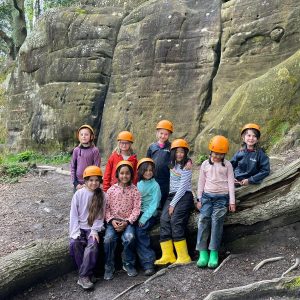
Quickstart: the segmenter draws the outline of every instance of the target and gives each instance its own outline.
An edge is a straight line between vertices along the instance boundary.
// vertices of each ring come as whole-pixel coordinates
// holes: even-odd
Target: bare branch
[[[274,258],[269,258],[262,261],[253,268],[253,271],[257,271],[258,270],[264,265],[267,263],[274,262],[280,260],[281,260],[285,257],[272,257]]]

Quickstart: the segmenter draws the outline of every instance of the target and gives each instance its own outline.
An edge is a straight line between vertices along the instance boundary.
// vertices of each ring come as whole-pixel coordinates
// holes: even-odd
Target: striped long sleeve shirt
[[[179,164],[175,164],[174,168],[170,170],[170,193],[175,193],[175,195],[172,200],[170,204],[170,206],[175,207],[178,202],[184,195],[187,191],[192,191],[192,185],[191,181],[192,177],[192,171],[190,170],[181,169]]]

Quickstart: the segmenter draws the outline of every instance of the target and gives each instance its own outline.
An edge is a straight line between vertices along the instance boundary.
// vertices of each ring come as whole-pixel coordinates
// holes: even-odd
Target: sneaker
[[[77,284],[81,286],[82,288],[86,290],[89,289],[93,288],[94,286],[94,284],[90,281],[89,277],[79,277],[78,282],[77,280]]]
[[[105,269],[104,278],[104,280],[112,280],[114,276],[114,271],[116,270],[112,269]]]
[[[136,274],[138,274],[136,270],[132,265],[128,264],[124,264],[123,266],[123,270],[126,271],[128,276],[133,277],[138,275]]]
[[[96,276],[92,275],[89,277],[91,282],[94,283],[95,283],[99,280],[98,279]]]
[[[144,275],[147,276],[151,276],[155,274],[155,270],[152,268],[148,268],[150,269],[146,269],[144,272]]]

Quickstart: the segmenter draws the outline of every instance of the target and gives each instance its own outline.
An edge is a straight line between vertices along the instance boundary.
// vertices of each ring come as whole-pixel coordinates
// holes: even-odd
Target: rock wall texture
[[[125,12],[117,8],[101,8],[85,7],[64,9],[48,14],[39,21],[31,35],[27,38],[20,51],[17,65],[10,82],[10,113],[8,121],[9,140],[8,144],[14,148],[35,147],[44,144],[46,148],[65,148],[74,143],[74,133],[80,125],[87,122],[93,126],[98,133],[111,71],[111,62],[119,28]]]
[[[173,138],[184,137],[190,142],[196,154],[207,152],[207,142],[212,135],[221,134],[227,135],[232,143],[231,153],[237,148],[239,143],[239,130],[245,122],[259,122],[263,128],[263,135],[268,146],[272,146],[293,128],[285,142],[286,146],[299,143],[298,125],[300,117],[298,96],[299,92],[299,80],[297,68],[300,34],[299,30],[300,10],[299,0],[262,0],[211,0],[148,0],[88,0],[80,2],[85,5],[47,13],[39,22],[20,50],[16,68],[11,77],[9,92],[9,111],[7,125],[9,136],[8,144],[12,149],[39,148],[44,144],[46,149],[66,149],[75,144],[74,131],[83,123],[88,123],[95,127],[100,150],[106,158],[116,145],[115,136],[122,130],[131,130],[136,137],[135,150],[139,156],[144,156],[148,144],[155,140],[155,124],[161,119],[167,118],[174,122],[175,128]]]

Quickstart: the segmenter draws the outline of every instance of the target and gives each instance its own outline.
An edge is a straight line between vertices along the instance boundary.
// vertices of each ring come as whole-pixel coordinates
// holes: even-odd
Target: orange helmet
[[[189,146],[187,142],[183,139],[178,139],[174,140],[171,144],[171,150],[175,148],[181,147],[182,148],[187,148],[189,151]]]
[[[132,163],[126,160],[123,160],[119,162],[116,167],[116,171],[121,165],[126,165],[129,166],[133,171],[134,169]]]
[[[80,127],[77,131],[77,137],[79,140],[79,133],[81,129],[86,128],[90,130],[91,134],[91,141],[93,141],[94,137],[94,131],[92,127],[89,125],[85,124],[81,126]]]
[[[101,176],[102,178],[103,174],[101,168],[97,166],[89,166],[84,170],[83,174],[83,178],[89,177],[92,176]]]
[[[133,134],[128,131],[123,131],[119,133],[117,137],[118,142],[119,141],[122,140],[131,142],[132,144],[134,140]]]
[[[149,162],[154,164],[155,165],[154,161],[150,158],[143,158],[139,160],[137,166],[137,170],[141,164],[145,162]]]
[[[219,153],[226,154],[229,150],[229,142],[227,138],[223,136],[219,135],[217,136],[215,136],[210,140],[209,145],[208,147],[210,151]]]
[[[165,129],[171,132],[172,134],[173,132],[173,126],[172,122],[171,122],[167,120],[163,120],[159,121],[156,127],[156,129]]]
[[[245,130],[250,129],[254,129],[258,131],[258,132],[260,136],[261,131],[260,130],[260,126],[254,123],[249,123],[245,125],[244,125],[241,131],[241,135],[243,134]]]

